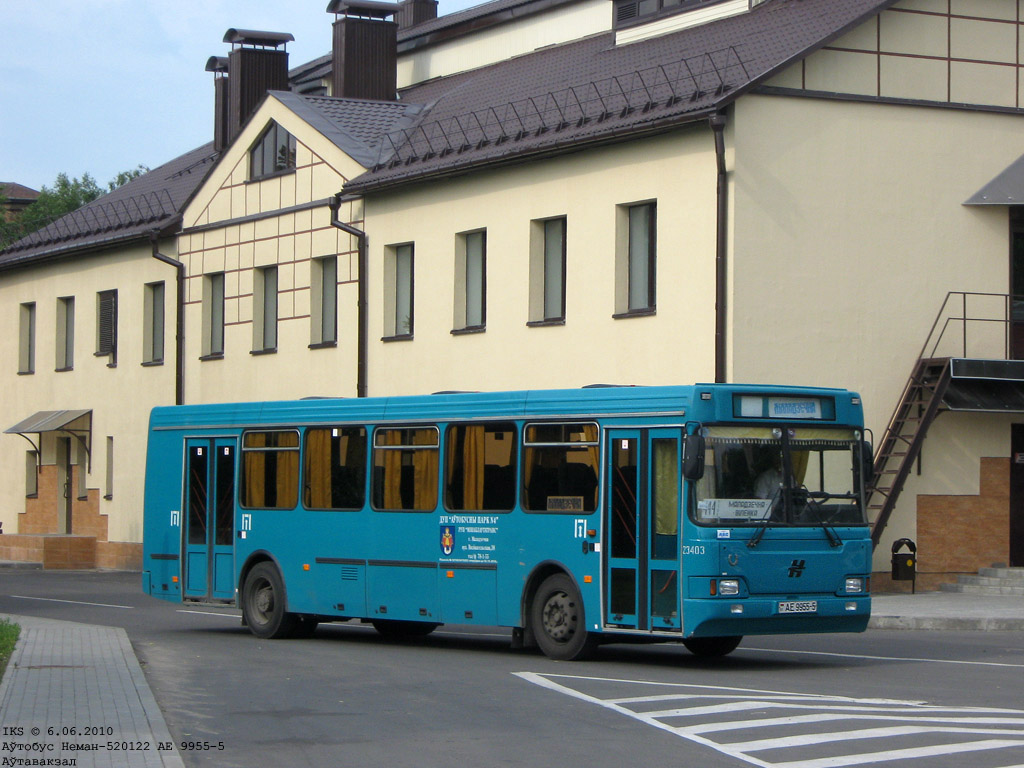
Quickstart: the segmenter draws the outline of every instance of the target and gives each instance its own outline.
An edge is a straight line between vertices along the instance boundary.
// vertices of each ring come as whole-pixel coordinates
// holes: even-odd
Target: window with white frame
[[[385,250],[384,301],[384,338],[412,338],[414,325],[414,244],[403,244],[389,247]]]
[[[225,327],[224,316],[225,276],[223,272],[204,275],[203,280],[203,291],[202,308],[203,312],[202,335],[202,358],[221,358],[224,353],[224,333]]]
[[[482,331],[486,324],[486,230],[457,234],[456,241],[454,331]]]
[[[530,325],[560,324],[565,322],[566,288],[566,263],[567,259],[566,240],[567,221],[565,217],[531,221],[530,284]]]
[[[656,202],[648,202],[616,206],[616,294],[615,317],[652,314],[656,308]]]
[[[311,347],[335,346],[337,342],[337,306],[338,260],[336,256],[328,256],[313,259],[311,279]]]
[[[34,374],[35,364],[36,324],[36,306],[34,302],[20,304],[19,314],[19,354],[18,373],[23,374]]]
[[[254,291],[253,344],[252,353],[266,353],[276,351],[277,345],[278,301],[278,266],[269,266],[255,270]]]
[[[164,340],[165,334],[164,319],[165,282],[150,283],[144,287],[143,328],[143,364],[159,364],[163,362],[164,356]]]
[[[56,324],[56,368],[57,372],[73,370],[74,364],[75,297],[62,297],[57,299]]]

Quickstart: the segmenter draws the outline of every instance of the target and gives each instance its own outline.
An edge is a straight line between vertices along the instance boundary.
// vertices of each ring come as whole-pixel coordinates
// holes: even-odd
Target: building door
[[[1009,565],[1013,567],[1024,567],[1024,424],[1012,424],[1011,429],[1010,503]]]
[[[652,631],[677,631],[681,629],[679,528],[680,524],[680,448],[681,430],[644,430],[611,430],[607,432],[606,513],[605,549],[606,623],[622,628]]]
[[[1010,359],[1024,359],[1024,212],[1019,212],[1017,208],[1010,208],[1011,226],[1010,283]]]
[[[186,463],[183,559],[183,597],[210,600],[230,600],[234,598],[234,567],[235,459],[235,439],[190,439],[186,441]]]
[[[57,438],[57,460],[58,482],[57,515],[57,533],[68,534],[73,533],[72,518],[73,501],[75,496],[74,479],[73,449],[70,438]]]

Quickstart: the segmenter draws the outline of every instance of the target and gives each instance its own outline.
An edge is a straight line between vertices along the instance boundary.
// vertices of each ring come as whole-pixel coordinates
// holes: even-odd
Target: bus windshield
[[[852,429],[834,428],[735,426],[710,426],[702,430],[706,440],[705,474],[696,484],[695,503],[692,513],[697,524],[717,526],[762,526],[768,523],[793,526],[866,525],[859,479],[862,475],[859,433]]]

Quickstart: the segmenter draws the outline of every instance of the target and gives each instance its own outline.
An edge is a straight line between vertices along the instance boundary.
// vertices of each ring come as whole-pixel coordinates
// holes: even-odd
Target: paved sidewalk
[[[21,626],[21,634],[0,687],[0,765],[74,765],[80,768],[107,767],[185,767],[126,635],[123,629],[0,614]]]
[[[184,768],[183,762],[123,629],[0,614],[22,626],[21,635],[0,688],[0,765],[6,757],[27,760],[9,764],[40,765],[35,760],[58,760],[54,763],[81,767]],[[984,597],[960,593],[931,593],[874,595],[870,629],[995,630],[1024,631],[1024,597]]]

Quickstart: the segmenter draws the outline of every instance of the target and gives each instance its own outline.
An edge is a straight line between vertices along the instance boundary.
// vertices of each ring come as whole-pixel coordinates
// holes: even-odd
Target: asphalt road
[[[443,627],[426,639],[400,642],[381,639],[370,627],[324,624],[310,640],[262,641],[242,629],[234,609],[191,608],[142,596],[136,574],[87,572],[67,573],[0,569],[0,612],[125,627],[172,733],[178,741],[210,742],[212,749],[183,754],[189,766],[586,766],[592,768],[635,766],[785,766],[793,768],[858,765],[989,768],[1024,765],[1024,637],[1019,633],[978,633],[872,631],[859,635],[747,638],[732,656],[712,661],[697,659],[680,646],[604,645],[593,662],[561,663],[509,647],[510,631],[498,628]]]

